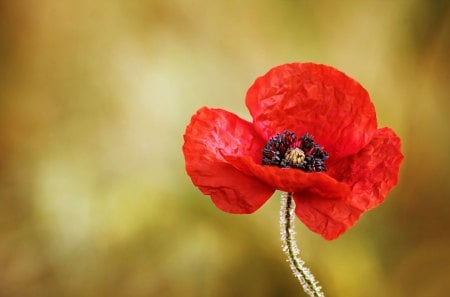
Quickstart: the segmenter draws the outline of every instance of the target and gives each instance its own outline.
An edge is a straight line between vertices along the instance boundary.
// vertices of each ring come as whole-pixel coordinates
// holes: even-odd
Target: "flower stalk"
[[[305,293],[312,297],[324,297],[324,294],[321,290],[321,288],[310,271],[305,265],[304,261],[299,256],[299,250],[295,238],[294,220],[295,218],[295,203],[293,199],[292,193],[283,193],[281,197],[280,222],[280,229],[282,245],[282,248],[288,258],[289,263],[294,275],[299,281],[302,286]]]

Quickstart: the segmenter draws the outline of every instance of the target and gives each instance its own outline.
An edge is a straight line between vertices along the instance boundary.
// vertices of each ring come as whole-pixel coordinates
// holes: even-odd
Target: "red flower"
[[[186,129],[183,148],[187,172],[193,182],[204,194],[209,195],[216,206],[221,210],[232,213],[252,213],[264,204],[276,189],[292,193],[296,203],[296,215],[308,228],[328,239],[335,239],[355,223],[362,213],[380,204],[393,186],[397,184],[400,164],[403,158],[400,148],[400,138],[389,128],[377,129],[375,110],[367,92],[359,83],[332,67],[310,63],[293,63],[276,67],[257,79],[247,92],[246,104],[253,119],[252,123],[222,109],[201,108],[192,118]],[[276,134],[287,130],[301,136],[307,132],[314,136],[315,146],[328,152],[329,157],[326,161],[326,172],[307,172],[291,166],[276,166],[262,165],[262,152],[268,142],[273,144]],[[303,164],[305,156],[302,151],[297,164]],[[313,159],[313,153],[305,152],[307,158]]]

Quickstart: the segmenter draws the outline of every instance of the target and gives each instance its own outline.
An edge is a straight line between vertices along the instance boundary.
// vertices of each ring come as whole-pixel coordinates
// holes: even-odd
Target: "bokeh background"
[[[305,259],[329,296],[447,296],[450,291],[450,132],[450,62],[450,2],[418,0],[376,1],[276,1],[272,0],[228,1],[175,0],[159,1],[58,1],[54,0],[26,1],[1,0],[0,10],[0,296],[16,297],[35,296],[185,296],[302,296],[303,292],[291,274],[280,247],[278,228],[279,193],[253,215],[232,215],[221,212],[193,186],[185,172],[181,148],[185,126],[200,106],[222,107],[250,119],[244,104],[245,91],[257,77],[276,65],[296,61],[311,61],[332,65],[358,80],[367,88],[377,109],[379,126],[390,126],[402,137],[404,158],[399,184],[380,207],[364,215],[355,227],[335,241],[326,241],[297,222],[298,239]]]

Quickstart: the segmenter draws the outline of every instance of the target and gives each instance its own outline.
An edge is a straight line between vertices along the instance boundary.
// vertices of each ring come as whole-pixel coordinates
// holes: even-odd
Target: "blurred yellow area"
[[[232,215],[221,212],[193,186],[184,169],[184,160],[181,150],[184,130],[192,115],[200,106],[221,107],[250,119],[244,103],[245,93],[255,78],[274,66],[293,61],[310,61],[331,65],[343,71],[367,88],[377,109],[379,126],[390,126],[401,136],[405,156],[399,184],[380,207],[364,215],[357,225],[335,241],[326,241],[297,223],[299,245],[307,264],[323,286],[326,296],[342,297],[363,296],[446,296],[450,290],[450,129],[450,62],[450,2],[417,0],[381,1],[276,1],[272,0],[230,1],[135,0],[127,1],[6,1],[0,1],[0,297],[93,296],[205,296],[303,296],[302,289],[291,274],[280,247],[278,228],[279,193],[253,215]]]

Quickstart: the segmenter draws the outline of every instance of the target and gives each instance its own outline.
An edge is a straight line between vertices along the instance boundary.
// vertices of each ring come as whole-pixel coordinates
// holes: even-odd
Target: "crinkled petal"
[[[360,84],[340,71],[328,66],[310,63],[293,63],[279,66],[272,69],[265,75],[257,79],[249,89],[246,96],[246,104],[253,118],[255,128],[262,137],[267,140],[276,133],[286,129],[301,135],[307,131],[315,137],[316,142],[323,146],[332,159],[354,154],[366,145],[372,138],[377,126],[375,110],[367,92]]]
[[[314,193],[310,192],[304,192],[300,193],[294,193],[294,199],[296,203],[296,207],[295,211],[297,216],[310,230],[319,234],[329,240],[335,239],[353,225],[359,218],[362,212],[361,210],[351,205],[348,201],[340,199],[333,199],[327,192],[323,193],[318,192]]]
[[[325,173],[309,173],[298,169],[286,168],[281,168],[273,166],[265,166],[257,164],[249,157],[244,157],[224,155],[224,158],[238,170],[249,173],[274,188],[287,192],[302,192],[306,191],[312,193],[319,192],[334,198],[335,199],[343,199],[350,194],[350,190],[347,184],[339,182]]]
[[[392,187],[397,184],[400,165],[403,158],[400,146],[400,140],[390,128],[384,128],[377,131],[372,141],[357,154],[328,164],[328,174],[349,186],[351,193],[343,199],[330,199],[329,193],[312,193],[306,192],[294,193],[294,198],[296,202],[296,213],[299,219],[312,231],[320,234],[325,238],[330,240],[336,238],[356,223],[357,220],[363,212],[376,206],[383,201]]]
[[[217,207],[224,211],[234,213],[251,213],[258,209],[273,194],[274,189],[255,178],[240,171],[227,163],[220,152],[238,155],[243,155],[259,157],[263,142],[254,130],[250,123],[227,111],[219,109],[210,109],[205,107],[199,110],[192,118],[185,131],[183,149],[186,165],[186,170],[192,181],[204,194],[209,195]]]
[[[399,171],[403,156],[401,152],[401,143],[399,137],[389,128],[382,128],[377,131],[372,141],[362,150],[358,154],[339,160],[334,163],[329,165],[329,174],[339,180],[348,184],[351,188],[352,193],[350,198],[352,205],[362,210],[368,210],[383,202],[389,191],[398,183]]]
[[[298,169],[284,168],[255,164],[251,158],[230,156],[223,157],[239,170],[244,172],[248,172],[273,187],[286,192],[294,192],[294,198],[296,202],[296,213],[299,219],[310,229],[314,232],[321,234],[325,239],[335,239],[347,229],[355,223],[362,211],[352,205],[350,199],[351,195],[350,188],[347,184],[337,181],[325,173],[315,173],[305,172]]]

